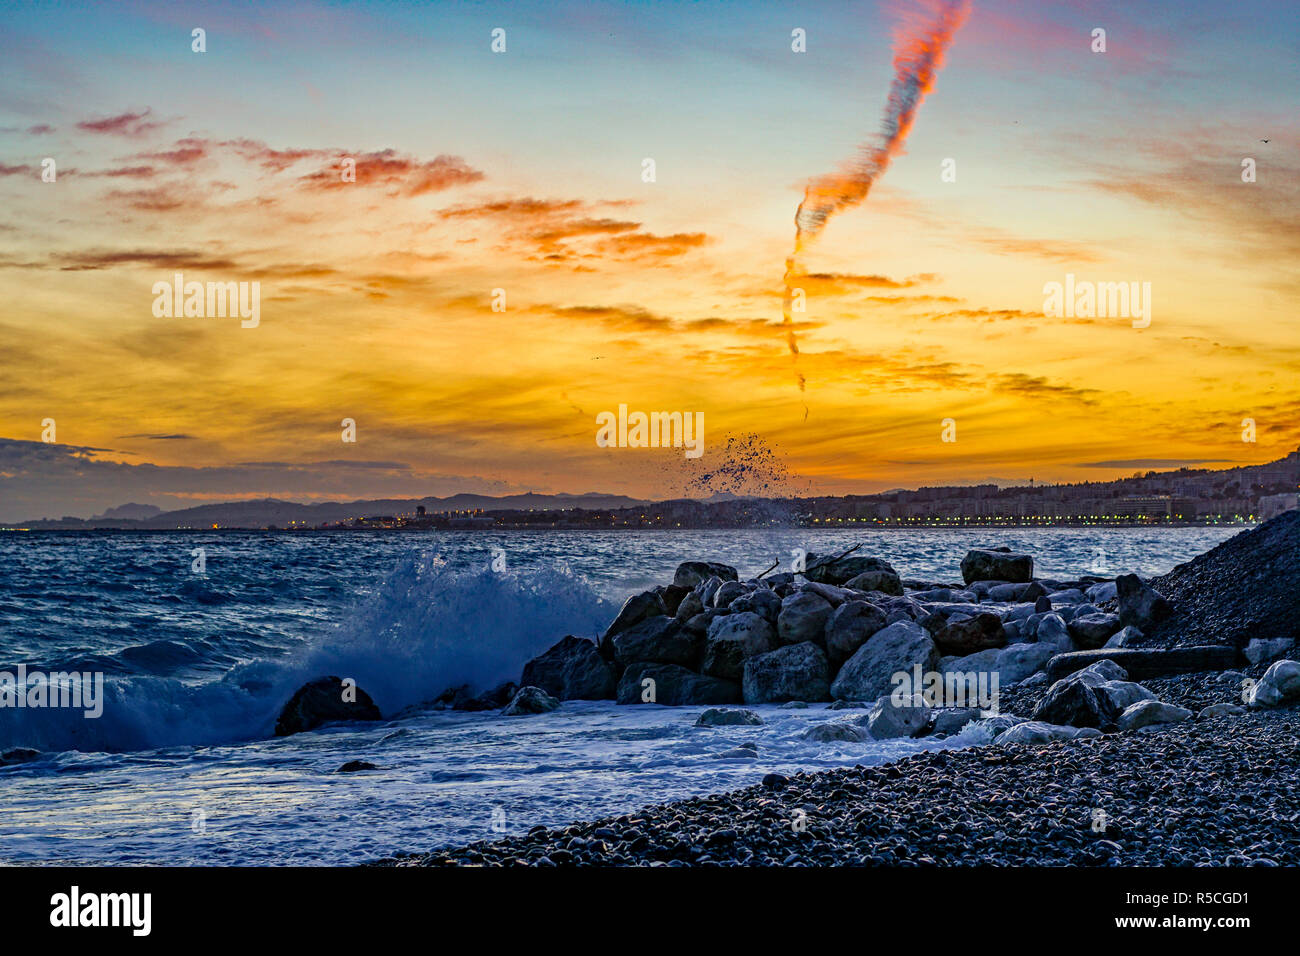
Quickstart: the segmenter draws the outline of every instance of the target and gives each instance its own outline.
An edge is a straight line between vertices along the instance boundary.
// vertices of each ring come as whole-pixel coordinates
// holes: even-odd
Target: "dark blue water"
[[[440,713],[423,706],[448,686],[516,679],[523,662],[566,634],[598,635],[628,593],[670,580],[678,562],[695,557],[726,561],[751,576],[798,548],[831,554],[863,541],[860,553],[885,557],[905,576],[956,582],[960,558],[969,547],[1001,542],[1035,555],[1040,576],[1163,572],[1220,542],[1236,528],[868,531],[204,534],[53,533],[0,535],[0,667],[103,674],[103,713],[95,719],[71,708],[0,709],[0,749],[21,746],[42,751],[35,761],[0,768],[0,859],[22,862],[345,862],[491,835],[501,813],[508,832],[749,783],[758,769],[721,758],[691,734],[692,715],[670,708],[581,704],[520,723],[492,714]],[[353,677],[394,721],[273,739],[274,717],[295,688],[321,673]],[[828,714],[780,711],[762,728],[726,730],[713,740],[757,736],[771,767],[794,769],[890,759],[910,745],[809,745],[801,739],[807,722]],[[381,764],[381,772],[339,776],[331,771],[355,757]],[[505,571],[491,570],[493,549],[504,551]],[[204,570],[194,571],[195,549],[203,549]]]

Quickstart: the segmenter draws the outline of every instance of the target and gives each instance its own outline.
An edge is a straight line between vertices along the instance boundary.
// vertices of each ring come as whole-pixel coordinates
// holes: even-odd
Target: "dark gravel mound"
[[[1174,614],[1151,629],[1136,646],[1231,645],[1242,649],[1252,638],[1300,637],[1300,511],[1288,511],[1253,529],[1238,535],[1149,583],[1173,604]]]
[[[1300,865],[1300,814],[1293,801],[1300,779],[1300,712],[1289,710],[1188,722],[1153,733],[1120,734],[1037,746],[1011,745],[917,754],[895,764],[771,778],[768,785],[647,808],[638,813],[552,830],[539,827],[525,836],[381,862],[386,865],[1095,865],[1107,866]]]

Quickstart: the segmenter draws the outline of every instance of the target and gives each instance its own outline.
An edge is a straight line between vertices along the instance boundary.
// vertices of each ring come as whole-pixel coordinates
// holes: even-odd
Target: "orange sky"
[[[127,499],[166,504],[264,494],[298,498],[521,490],[683,495],[694,471],[679,451],[597,448],[595,415],[619,408],[704,412],[707,468],[718,468],[727,436],[755,434],[789,468],[793,488],[835,493],[944,482],[1106,479],[1158,462],[1266,462],[1299,446],[1300,199],[1295,65],[1266,21],[1216,48],[1203,35],[1112,8],[1114,56],[1088,50],[1095,13],[976,1],[902,152],[863,204],[838,214],[804,256],[807,312],[795,316],[803,394],[781,329],[782,277],[804,184],[836,168],[876,131],[892,71],[888,36],[899,10],[810,9],[807,54],[789,51],[790,16],[773,9],[707,13],[711,34],[676,45],[663,39],[695,23],[687,6],[626,20],[616,7],[551,19],[497,7],[459,13],[435,63],[410,37],[410,10],[313,8],[312,33],[236,17],[212,29],[208,54],[191,53],[185,17],[134,4],[135,31],[6,13],[23,80],[6,89],[0,123],[0,413],[2,518],[82,513]],[[154,317],[152,286],[179,271],[189,280],[261,282],[259,327],[221,318]],[[1043,286],[1070,273],[1081,280],[1151,282],[1153,321],[1045,317]],[[508,52],[490,53],[488,30],[510,15]],[[37,448],[45,418],[57,421],[57,449]],[[357,182],[339,181],[341,158],[356,159]],[[357,421],[357,443],[340,441],[342,418]],[[1242,158],[1256,159],[1258,181],[1241,182]],[[43,158],[57,159],[57,182],[41,182]],[[957,421],[957,442],[940,442],[944,418]],[[1245,417],[1257,421],[1257,443],[1240,440]],[[643,158],[656,159],[656,181],[642,181]],[[940,178],[946,158],[956,159],[956,182]],[[493,289],[505,289],[505,311],[492,311]]]

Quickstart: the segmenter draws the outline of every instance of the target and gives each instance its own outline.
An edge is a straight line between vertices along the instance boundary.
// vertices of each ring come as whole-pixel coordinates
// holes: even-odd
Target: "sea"
[[[0,864],[348,865],[632,811],[645,806],[752,785],[765,774],[888,762],[923,749],[974,745],[974,738],[816,743],[802,738],[810,724],[845,716],[819,704],[800,711],[760,705],[761,726],[696,728],[700,708],[567,701],[554,713],[523,717],[439,710],[431,702],[445,689],[467,683],[482,689],[519,677],[522,664],[567,634],[596,637],[630,594],[669,581],[682,560],[717,560],[736,566],[743,580],[776,564],[787,570],[796,549],[834,555],[848,549],[889,560],[905,578],[960,583],[959,560],[972,547],[1004,545],[1033,554],[1039,577],[1162,573],[1227,539],[1242,527],[1146,528],[452,532],[17,532],[0,534],[0,672],[74,672],[103,675],[102,710],[0,706],[0,752],[29,747],[38,757],[0,766]],[[278,712],[297,686],[326,674],[353,678],[375,701],[386,719],[277,738],[271,735]],[[341,764],[369,761],[375,770],[339,774]]]

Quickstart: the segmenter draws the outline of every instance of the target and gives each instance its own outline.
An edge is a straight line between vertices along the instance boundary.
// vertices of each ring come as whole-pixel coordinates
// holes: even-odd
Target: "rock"
[[[1068,633],[1080,649],[1094,649],[1103,647],[1111,636],[1120,630],[1121,625],[1117,615],[1100,612],[1076,614],[1068,624]]]
[[[866,709],[869,705],[863,701],[835,700],[830,703],[827,709],[832,711],[850,709]]]
[[[989,600],[1001,603],[1018,602],[1028,584],[1000,583],[989,588],[986,593]]]
[[[997,661],[1002,651],[997,648],[990,648],[971,654],[962,656],[952,655],[941,657],[937,664],[937,669],[944,674],[951,673],[971,673],[990,672],[996,668]]]
[[[499,709],[507,705],[514,696],[520,686],[512,681],[508,681],[475,696],[468,684],[458,688],[451,705],[454,710],[474,712]]]
[[[350,773],[378,769],[376,765],[367,761],[361,760],[353,760],[345,763],[336,769],[335,773]]]
[[[645,591],[631,596],[625,601],[616,617],[606,630],[600,641],[600,649],[608,661],[613,659],[611,639],[617,634],[627,630],[649,618],[667,615],[667,609],[661,596],[654,591]]]
[[[695,722],[695,726],[730,726],[737,725],[750,726],[763,725],[763,719],[753,711],[744,709],[722,708],[709,708],[701,713]]]
[[[1123,627],[1106,641],[1104,647],[1108,648],[1117,647],[1128,647],[1141,640],[1143,634],[1141,630],[1132,626]]]
[[[920,695],[914,695],[909,702],[899,704],[891,694],[877,699],[865,716],[857,720],[866,725],[872,738],[878,740],[919,736],[929,724],[932,709],[925,705]]]
[[[1247,660],[1254,665],[1280,657],[1289,652],[1295,647],[1295,640],[1291,638],[1276,638],[1271,640],[1259,639],[1250,640],[1243,652]]]
[[[698,662],[702,643],[698,636],[673,618],[664,615],[645,619],[631,628],[614,636],[612,642],[616,662],[624,666],[636,662],[647,662],[675,664],[689,668]]]
[[[1300,664],[1292,660],[1280,660],[1271,665],[1259,681],[1251,686],[1247,694],[1247,704],[1252,707],[1274,707],[1300,699]]]
[[[906,597],[892,596],[882,594],[871,598],[871,602],[881,609],[886,614],[887,624],[895,622],[888,619],[895,614],[903,615],[900,619],[918,621],[927,616],[927,611],[920,603]],[[965,613],[970,613],[968,608]]]
[[[560,706],[560,702],[538,687],[525,686],[520,688],[514,697],[502,712],[502,716],[514,716],[539,714],[555,710]]]
[[[1000,616],[990,612],[981,612],[972,616],[955,616],[948,618],[947,623],[934,634],[934,641],[940,651],[952,654],[970,654],[983,649],[1003,647],[1006,641]]]
[[[1057,655],[1048,663],[1048,676],[1053,679],[1058,679],[1101,660],[1109,660],[1121,665],[1131,678],[1140,680],[1204,670],[1222,671],[1238,665],[1238,653],[1234,648],[1225,646],[1206,646],[1200,647],[1150,648],[1107,648],[1079,651]]]
[[[1053,606],[1050,597],[1045,594],[1035,598],[1035,613],[1043,613],[1050,612]]]
[[[909,621],[899,621],[877,632],[844,663],[831,685],[831,696],[843,700],[874,700],[891,692],[893,688],[892,677],[897,672],[911,672],[919,665],[923,673],[934,669],[938,654],[933,641],[921,627]]]
[[[280,713],[274,730],[275,736],[285,736],[311,730],[325,723],[356,720],[375,721],[381,719],[380,712],[368,694],[354,684],[345,685],[341,677],[325,676],[309,681],[295,692]]]
[[[682,599],[674,616],[677,620],[685,622],[704,612],[705,608],[702,600],[696,592],[690,590]]]
[[[707,609],[685,621],[682,626],[693,635],[702,641],[706,636],[712,621],[719,617],[725,616],[728,612],[712,608]]]
[[[1072,677],[1057,681],[1051,686],[1032,714],[1032,720],[1058,725],[1105,728],[1114,724],[1121,712],[1105,693],[1087,681]]]
[[[693,591],[700,599],[706,609],[712,609],[715,595],[725,582],[723,578],[715,575],[703,581],[695,587]]]
[[[987,732],[995,739],[1002,735],[1008,729],[1028,721],[1024,718],[1007,714],[1001,714],[995,716],[983,718],[976,721],[976,728]]]
[[[613,698],[616,686],[615,672],[600,654],[592,641],[572,636],[567,636],[542,654],[525,663],[519,685],[541,687],[546,693],[560,700],[604,700]]]
[[[803,592],[815,594],[829,603],[833,608],[837,608],[847,601],[861,600],[861,594],[854,590],[824,583],[805,581],[802,587]]]
[[[692,588],[676,585],[668,585],[654,589],[660,596],[667,613],[671,616],[675,616],[682,602],[686,596],[692,593]]]
[[[1117,584],[1111,580],[1093,585],[1086,590],[1086,599],[1093,604],[1103,604],[1117,598],[1118,593]]]
[[[1036,720],[1019,723],[1009,728],[996,738],[998,744],[1044,744],[1059,740],[1073,739],[1079,735],[1079,728],[1072,726],[1057,725]]]
[[[781,705],[781,709],[808,709],[808,702],[796,700],[794,701],[788,701]]]
[[[843,604],[832,613],[826,623],[824,640],[828,658],[832,667],[836,669],[853,655],[871,636],[885,627],[887,623],[883,611],[867,601],[855,600]]]
[[[1009,646],[999,652],[994,669],[1000,674],[1000,684],[1011,685],[1023,681],[1046,666],[1055,653],[1055,649],[1042,643],[1022,643]]]
[[[1076,588],[1066,588],[1059,591],[1053,592],[1049,597],[1053,607],[1059,610],[1068,606],[1081,604],[1086,602],[1086,596],[1082,591]]]
[[[1033,560],[1031,556],[999,550],[973,549],[961,560],[961,571],[966,585],[978,581],[987,581],[1021,583],[1029,584],[1033,577]]]
[[[806,568],[804,575],[807,581],[848,586],[855,590],[883,590],[879,588],[863,588],[851,584],[852,579],[868,574],[879,575],[879,581],[884,583],[897,582],[897,590],[889,590],[885,593],[903,594],[901,580],[893,567],[886,561],[871,557],[847,556],[835,560],[833,556],[820,556],[810,552],[806,558]]]
[[[1121,731],[1135,730],[1147,726],[1156,724],[1181,722],[1192,718],[1192,710],[1156,700],[1144,700],[1133,704],[1123,711],[1118,721],[1118,726]]]
[[[0,766],[5,766],[24,763],[37,759],[41,756],[41,752],[32,748],[20,747],[5,749],[0,755]]]
[[[1173,609],[1166,599],[1134,574],[1126,574],[1116,579],[1119,609],[1119,619],[1123,625],[1131,625],[1146,630],[1170,615]]]
[[[1217,703],[1204,708],[1197,714],[1198,719],[1206,719],[1223,716],[1239,716],[1246,713],[1246,709],[1240,706],[1228,703]]]
[[[708,676],[735,682],[742,680],[745,660],[776,649],[777,641],[775,630],[766,619],[751,611],[716,618],[710,625],[705,645],[701,671]]]
[[[777,637],[782,644],[797,644],[809,641],[823,643],[826,623],[833,610],[832,605],[819,595],[806,591],[802,591],[791,595],[783,600],[777,622]]]
[[[824,650],[810,642],[804,642],[775,650],[744,660],[742,689],[745,702],[750,704],[779,703],[792,700],[821,701],[829,697],[829,666]]]
[[[1078,671],[1073,674],[1075,678],[1087,681],[1093,687],[1109,681],[1126,681],[1129,676],[1125,669],[1110,659],[1101,659]]]
[[[934,734],[943,734],[949,736],[959,733],[967,724],[980,719],[983,712],[977,707],[954,708],[939,708],[934,711],[933,728]]]
[[[1109,680],[1096,685],[1097,689],[1108,696],[1111,702],[1118,710],[1122,712],[1134,703],[1156,699],[1156,695],[1147,688],[1138,683],[1119,680]]]
[[[1046,588],[1041,582],[1034,580],[1029,583],[1019,595],[1018,600],[1022,602],[1031,602],[1035,604],[1049,593]]]
[[[809,728],[801,735],[804,739],[822,743],[833,742],[863,742],[871,739],[867,729],[845,720],[837,720],[815,725]]]
[[[1021,689],[1024,689],[1041,686],[1049,682],[1048,676],[1045,672],[1040,670],[1020,682]]]
[[[1073,641],[1068,632],[1067,626],[1060,615],[1054,612],[1045,614],[1038,623],[1036,634],[1038,643],[1048,645],[1059,653],[1066,653],[1074,649]]]
[[[715,562],[687,561],[679,565],[675,572],[673,585],[692,588],[706,581],[711,577],[717,577],[725,581],[735,581],[739,579],[735,567]]]
[[[629,665],[620,679],[617,690],[618,704],[656,703],[670,706],[738,704],[742,702],[741,688],[738,683],[705,676],[676,665],[648,663],[638,663]],[[653,689],[653,700],[642,699]],[[647,680],[654,681],[650,688],[643,683]]]
[[[751,612],[759,614],[775,626],[782,606],[782,599],[769,589],[761,588],[736,599],[727,607],[730,613],[736,613]]]
[[[767,773],[762,779],[761,783],[765,788],[772,789],[778,789],[787,786],[790,782],[789,778],[779,773]]]
[[[737,581],[723,581],[714,594],[712,603],[715,608],[725,608],[735,600],[749,593],[749,587]]]
[[[878,569],[865,571],[852,577],[845,583],[846,587],[854,591],[863,592],[878,592],[889,595],[902,596],[904,592],[901,580],[897,574],[889,569]]]

